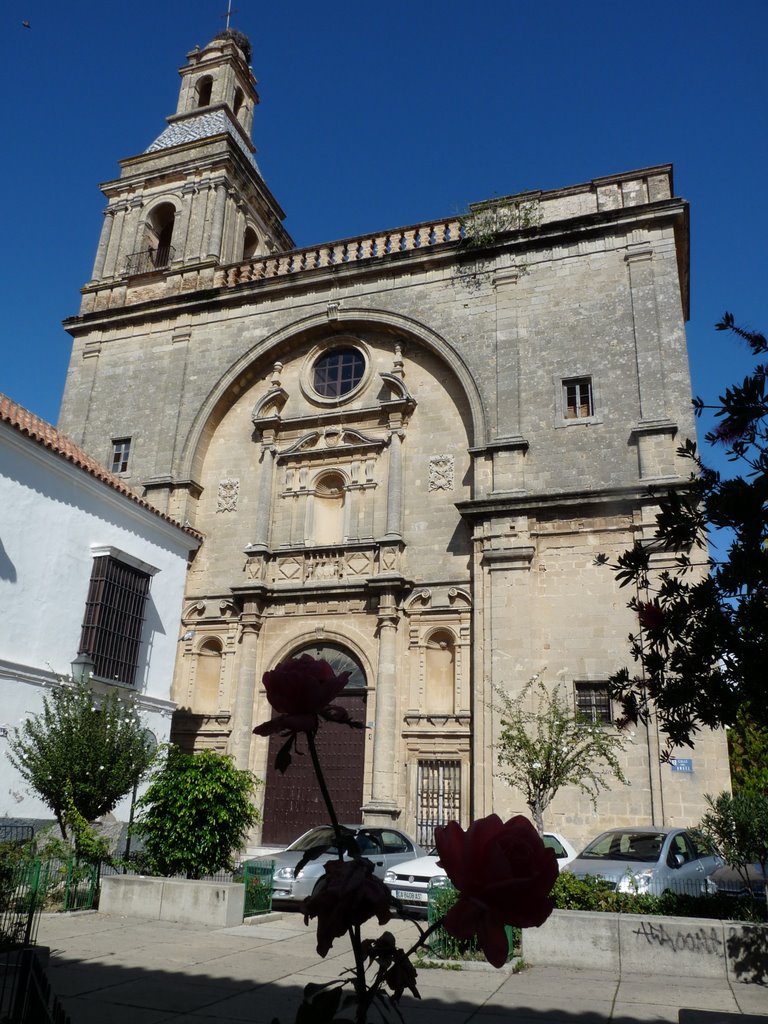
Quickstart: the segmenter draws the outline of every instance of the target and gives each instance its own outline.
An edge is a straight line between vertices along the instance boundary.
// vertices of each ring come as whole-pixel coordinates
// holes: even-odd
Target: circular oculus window
[[[358,349],[348,346],[331,349],[322,354],[313,364],[311,376],[312,386],[317,395],[325,399],[339,399],[352,393],[361,383],[365,373],[366,365],[364,356]]]

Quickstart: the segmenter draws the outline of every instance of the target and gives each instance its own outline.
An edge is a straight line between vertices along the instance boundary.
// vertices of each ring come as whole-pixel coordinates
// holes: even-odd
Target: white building
[[[96,687],[117,686],[121,692],[136,695],[143,723],[162,742],[168,740],[174,707],[170,695],[187,563],[190,553],[198,547],[200,536],[161,513],[54,428],[0,394],[0,654],[0,817],[51,817],[51,813],[8,760],[9,740],[24,718],[39,713],[45,695],[61,676],[70,675],[77,655],[92,662]],[[117,817],[127,818],[127,806],[117,808]]]

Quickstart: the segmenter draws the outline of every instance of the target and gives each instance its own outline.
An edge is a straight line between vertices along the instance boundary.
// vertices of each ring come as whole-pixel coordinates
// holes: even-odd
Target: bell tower
[[[168,125],[143,154],[120,161],[121,176],[100,186],[108,201],[91,279],[83,290],[81,313],[89,312],[211,286],[216,267],[294,247],[283,225],[284,213],[266,185],[254,157],[255,148],[251,136],[255,109],[259,100],[252,68],[250,43],[244,34],[227,28],[203,48],[192,49],[180,71],[181,85],[176,112],[167,119]]]

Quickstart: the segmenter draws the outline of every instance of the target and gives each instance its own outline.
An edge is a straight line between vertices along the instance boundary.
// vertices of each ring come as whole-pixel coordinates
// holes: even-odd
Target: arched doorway
[[[328,816],[305,743],[299,737],[298,748],[303,754],[294,754],[292,763],[283,776],[274,767],[275,758],[286,738],[280,735],[271,735],[269,744],[262,838],[264,844],[287,844],[311,827],[328,823]],[[363,799],[363,779],[366,730],[324,722],[318,731],[316,743],[324,774],[339,820],[344,823],[354,824],[360,822]],[[339,644],[319,643],[300,647],[290,655],[295,658],[305,654],[328,661],[336,673],[350,671],[350,676],[346,689],[335,701],[346,707],[353,719],[366,723],[367,682],[363,666],[351,651]]]

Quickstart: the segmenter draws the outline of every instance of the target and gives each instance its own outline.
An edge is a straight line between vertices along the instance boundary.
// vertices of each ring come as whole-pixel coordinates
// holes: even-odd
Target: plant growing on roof
[[[480,248],[493,244],[502,234],[537,226],[541,221],[540,205],[537,199],[529,199],[508,197],[471,205],[466,213],[461,215],[459,219],[463,232],[463,240],[466,248]]]

